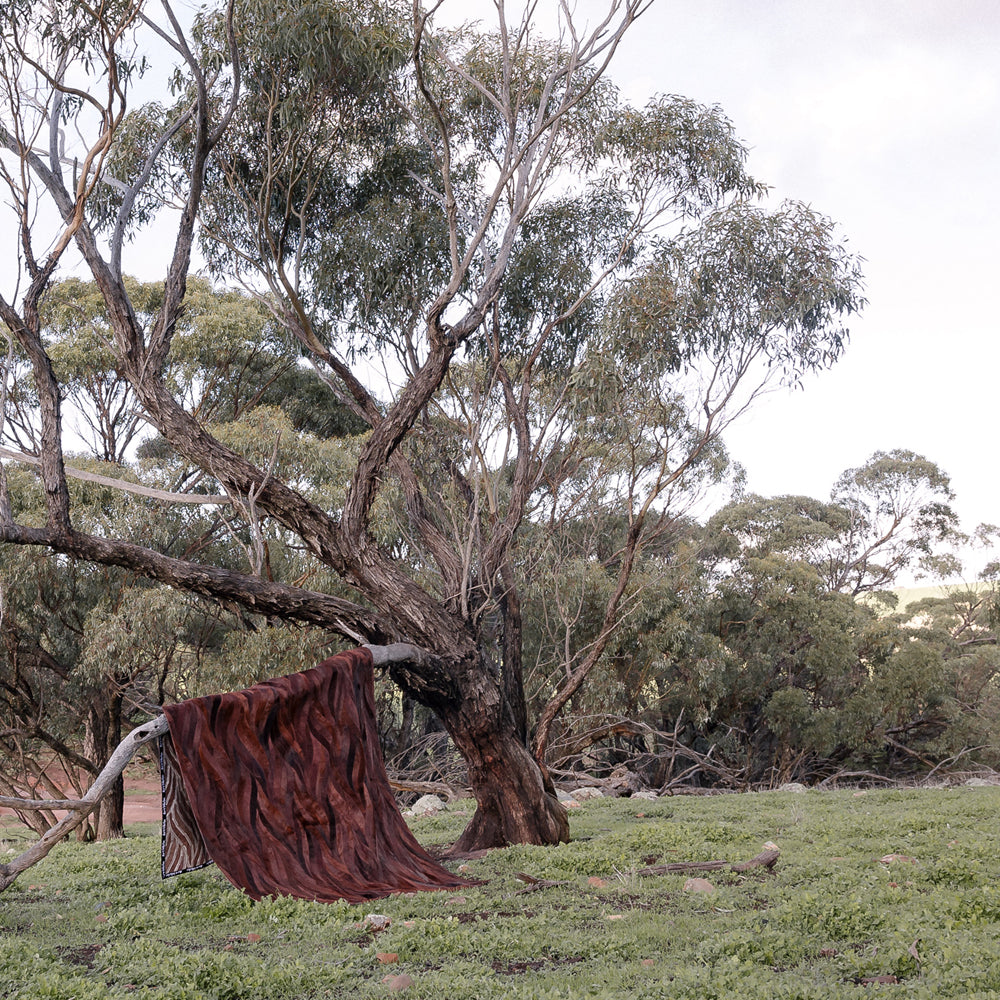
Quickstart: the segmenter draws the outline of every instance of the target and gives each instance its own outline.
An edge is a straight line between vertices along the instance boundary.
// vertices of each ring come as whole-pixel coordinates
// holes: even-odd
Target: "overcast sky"
[[[767,495],[799,493],[825,498],[839,472],[862,463],[877,449],[908,448],[938,463],[951,477],[958,511],[967,530],[982,522],[1000,523],[1000,463],[996,453],[998,379],[1000,372],[998,241],[1000,222],[1000,4],[996,0],[656,0],[620,49],[613,74],[628,97],[641,103],[654,93],[677,93],[722,107],[751,151],[750,172],[773,187],[774,199],[800,198],[838,222],[851,247],[864,257],[869,307],[853,324],[849,350],[834,369],[808,381],[804,391],[774,395],[756,406],[727,436],[731,452],[747,469],[750,490]],[[578,0],[577,19],[593,17],[603,5],[595,0]]]

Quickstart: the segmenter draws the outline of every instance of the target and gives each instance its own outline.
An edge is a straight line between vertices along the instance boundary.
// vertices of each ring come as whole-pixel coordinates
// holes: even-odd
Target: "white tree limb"
[[[141,745],[168,732],[166,717],[162,715],[132,731],[122,740],[93,784],[81,799],[65,804],[58,800],[2,800],[2,804],[25,808],[65,808],[70,810],[66,816],[52,827],[27,850],[6,864],[0,864],[0,892],[9,887],[21,872],[32,866],[46,856],[55,844],[83,823],[107,793]]]
[[[80,480],[95,483],[138,495],[149,497],[171,503],[203,504],[210,505],[227,505],[233,502],[231,497],[224,495],[209,495],[169,492],[136,484],[123,480],[65,466],[66,476]],[[34,456],[0,447],[0,456],[32,465],[41,465],[41,460]]]

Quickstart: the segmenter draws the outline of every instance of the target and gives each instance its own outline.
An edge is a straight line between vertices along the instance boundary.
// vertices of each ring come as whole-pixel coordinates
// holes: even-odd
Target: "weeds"
[[[124,842],[62,845],[0,897],[0,996],[7,998],[167,998],[173,1000],[272,1000],[325,997],[510,998],[642,997],[818,1000],[869,995],[870,990],[909,998],[992,997],[1000,993],[1000,857],[996,819],[1000,806],[1000,788],[960,788],[947,790],[781,793],[640,801],[599,799],[572,812],[574,842],[557,848],[516,847],[467,863],[467,873],[486,882],[459,892],[406,894],[359,906],[273,899],[254,904],[210,868],[163,882],[158,878],[158,834],[152,825],[134,829]],[[642,876],[639,869],[651,863],[750,858],[766,840],[776,840],[783,851],[775,871],[708,872],[712,892],[685,891],[685,875]],[[429,845],[454,839],[467,819],[468,802],[458,801],[434,818],[413,820],[419,838]],[[528,892],[516,873],[555,883]],[[372,912],[389,918],[384,922],[364,920]]]

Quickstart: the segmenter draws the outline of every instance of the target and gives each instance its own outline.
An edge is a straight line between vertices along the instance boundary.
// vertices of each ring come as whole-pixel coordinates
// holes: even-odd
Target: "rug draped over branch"
[[[326,902],[342,899],[355,903],[401,891],[434,890],[470,884],[439,866],[418,844],[397,808],[381,755],[375,718],[372,656],[362,648],[335,655],[309,671],[267,681],[240,692],[198,698],[165,707],[172,746],[161,750],[164,797],[163,876],[215,862],[227,878],[253,898],[281,895]]]

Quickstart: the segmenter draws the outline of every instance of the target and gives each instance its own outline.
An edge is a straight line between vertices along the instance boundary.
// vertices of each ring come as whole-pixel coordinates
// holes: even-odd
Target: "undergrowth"
[[[282,1000],[288,998],[497,998],[633,997],[815,1000],[876,994],[911,998],[983,998],[1000,996],[1000,788],[786,793],[589,802],[572,813],[573,842],[556,848],[513,847],[467,863],[466,872],[484,884],[458,891],[401,895],[359,906],[274,899],[254,904],[211,869],[160,881],[158,831],[152,826],[134,828],[123,842],[61,845],[0,897],[0,996],[7,998],[154,998],[170,1000]],[[750,859],[770,839],[782,849],[776,869],[644,876],[642,868],[681,861]],[[460,801],[436,817],[412,821],[425,845],[452,841],[467,820],[468,803]],[[363,921],[373,911],[390,917],[389,928],[374,936]],[[689,875],[707,877],[714,892],[685,891]],[[7,828],[0,830],[0,853],[23,848]],[[527,884],[519,872],[543,881]]]

